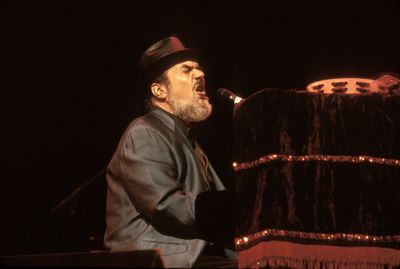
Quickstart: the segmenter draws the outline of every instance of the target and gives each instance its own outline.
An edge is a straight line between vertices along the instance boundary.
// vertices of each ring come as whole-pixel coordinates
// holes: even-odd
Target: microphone
[[[216,94],[219,98],[220,97],[224,99],[228,99],[235,104],[237,104],[244,100],[244,99],[236,95],[232,92],[229,90],[225,88],[219,88],[218,90],[217,88]]]

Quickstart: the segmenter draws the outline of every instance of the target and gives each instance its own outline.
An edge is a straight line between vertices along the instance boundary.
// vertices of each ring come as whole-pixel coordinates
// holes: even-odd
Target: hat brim
[[[159,76],[165,71],[177,64],[190,60],[198,62],[200,65],[204,65],[205,60],[205,56],[203,52],[199,50],[195,49],[187,48],[188,49],[181,50],[168,55],[164,57],[153,63],[145,69],[145,78],[147,82],[151,82],[151,81]]]

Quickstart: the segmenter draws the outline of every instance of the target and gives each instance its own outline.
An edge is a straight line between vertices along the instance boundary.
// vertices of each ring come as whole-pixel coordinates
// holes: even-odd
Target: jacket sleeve
[[[171,148],[165,138],[156,130],[150,127],[143,126],[129,131],[124,140],[120,146],[118,154],[119,161],[118,163],[121,174],[122,184],[130,199],[135,207],[145,219],[151,223],[156,230],[167,235],[184,238],[196,238],[198,231],[195,220],[195,203],[196,195],[191,192],[183,190],[177,178],[176,159],[173,154]]]

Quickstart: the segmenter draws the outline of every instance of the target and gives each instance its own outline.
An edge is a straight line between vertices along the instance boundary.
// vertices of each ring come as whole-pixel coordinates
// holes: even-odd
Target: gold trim
[[[396,159],[391,159],[369,156],[362,155],[358,156],[340,155],[295,155],[273,154],[268,154],[270,155],[265,155],[253,161],[246,162],[240,163],[235,162],[232,164],[234,172],[245,170],[263,165],[272,162],[280,161],[283,162],[309,162],[313,161],[331,163],[351,163],[356,164],[365,163],[375,165],[381,165],[396,166],[400,167],[400,160]]]
[[[241,237],[235,238],[235,243],[236,247],[243,247],[250,244],[263,239],[275,238],[291,238],[311,240],[319,241],[334,242],[365,243],[400,243],[400,235],[392,235],[382,236],[362,234],[336,233],[317,233],[297,231],[284,230],[274,229],[266,229],[259,232]]]

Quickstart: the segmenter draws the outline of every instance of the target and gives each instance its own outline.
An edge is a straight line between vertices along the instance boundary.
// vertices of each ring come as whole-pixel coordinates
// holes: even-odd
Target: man
[[[141,57],[140,64],[144,71],[152,109],[145,115],[134,120],[129,126],[122,137],[107,170],[107,226],[104,239],[105,246],[114,251],[146,249],[159,249],[166,267],[221,266],[235,266],[235,256],[233,251],[205,241],[201,223],[214,223],[205,217],[209,211],[211,215],[220,216],[213,211],[222,205],[211,196],[206,195],[213,193],[223,193],[224,187],[199,145],[190,135],[190,123],[206,120],[213,111],[205,90],[205,75],[199,64],[201,53],[194,49],[185,48],[177,37],[168,37],[157,42],[147,49]],[[214,206],[201,206],[201,201],[216,201]]]

